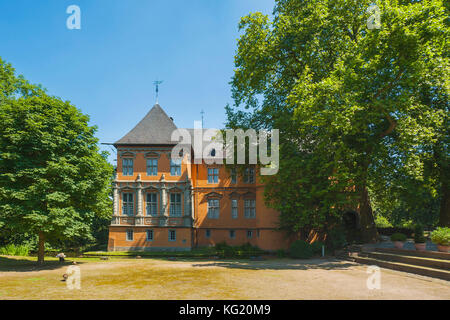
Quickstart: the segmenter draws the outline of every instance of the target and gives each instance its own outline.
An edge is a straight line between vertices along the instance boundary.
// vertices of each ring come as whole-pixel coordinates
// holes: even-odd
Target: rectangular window
[[[132,216],[134,215],[134,208],[133,193],[123,193],[122,210],[123,215],[127,215]]]
[[[233,219],[239,218],[238,217],[238,200],[236,199],[232,199],[232,208],[231,215]]]
[[[123,174],[125,176],[133,176],[133,159],[129,158],[125,158],[122,160]]]
[[[231,169],[231,175],[230,173],[231,178],[231,182],[232,184],[236,184],[237,182],[237,178],[236,169]]]
[[[157,199],[157,193],[148,193],[147,195],[146,210],[146,214],[149,216],[156,216],[158,215],[157,208],[158,210],[157,204],[158,206]]]
[[[176,241],[176,230],[169,230],[169,239],[167,240],[172,241]]]
[[[244,212],[245,218],[255,218],[256,216],[255,204],[255,200],[253,199],[245,199],[244,205],[245,204],[244,208]]]
[[[218,219],[219,217],[219,200],[217,199],[209,199],[208,202],[208,218],[213,219]]]
[[[248,239],[252,238],[253,234],[253,231],[251,230],[247,230],[247,237]]]
[[[171,160],[171,169],[170,167],[171,176],[180,176],[181,174],[181,159],[177,159],[175,160]]]
[[[211,236],[211,230],[207,229],[205,233],[206,237],[206,238],[210,238]]]
[[[219,177],[219,169],[217,168],[208,168],[208,183],[218,183]]]
[[[156,159],[147,159],[147,175],[150,176],[157,176],[158,172],[158,160]]]
[[[171,193],[170,198],[170,216],[174,216],[181,217],[182,213],[181,200],[181,193]]]
[[[253,184],[255,181],[255,171],[253,167],[249,168],[246,168],[244,172],[244,183]]]
[[[230,238],[234,239],[235,237],[235,230],[230,230],[229,233]]]
[[[147,239],[146,237],[147,241],[153,241],[153,230],[147,230]]]
[[[126,232],[126,240],[129,241],[133,241],[133,239],[134,235],[133,230],[129,229]]]

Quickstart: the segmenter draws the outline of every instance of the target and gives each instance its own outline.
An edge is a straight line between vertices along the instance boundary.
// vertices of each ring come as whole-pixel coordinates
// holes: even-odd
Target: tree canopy
[[[419,189],[427,188],[436,195],[448,181],[441,169],[448,164],[448,131],[449,57],[449,11],[442,1],[375,1],[380,11],[381,28],[368,28],[367,21],[373,13],[367,10],[374,1],[348,0],[277,0],[272,21],[262,13],[254,13],[242,18],[239,27],[243,32],[238,43],[232,87],[235,106],[226,108],[229,127],[275,128],[280,130],[280,170],[277,176],[267,178],[266,202],[281,212],[280,223],[283,228],[295,232],[305,227],[321,228],[348,208],[353,208],[359,211],[363,240],[376,240],[376,235],[370,196],[383,185],[387,186],[400,181],[399,176],[405,176],[419,183]]]

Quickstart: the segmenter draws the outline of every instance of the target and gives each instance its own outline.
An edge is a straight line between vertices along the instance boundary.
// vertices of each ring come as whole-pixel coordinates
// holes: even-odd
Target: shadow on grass
[[[193,264],[193,267],[221,267],[235,269],[258,270],[306,270],[311,269],[334,270],[344,270],[356,265],[348,262],[341,262],[338,260],[331,260],[315,259],[313,260],[287,260],[265,261],[219,261],[211,263],[201,264]]]
[[[58,261],[44,261],[44,265],[38,265],[37,258],[32,260],[30,259],[25,259],[20,257],[6,256],[0,256],[0,272],[26,272],[46,270],[54,270],[66,266],[72,265],[72,260],[66,260],[63,264]],[[77,264],[81,264],[84,262],[77,262]]]

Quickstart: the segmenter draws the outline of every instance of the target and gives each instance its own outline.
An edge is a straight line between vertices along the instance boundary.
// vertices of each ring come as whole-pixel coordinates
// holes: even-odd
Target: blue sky
[[[98,136],[101,142],[115,142],[136,125],[155,103],[155,91],[152,82],[157,79],[165,81],[160,88],[159,102],[166,112],[173,117],[178,127],[193,127],[193,121],[201,119],[200,110],[205,110],[205,127],[221,128],[225,120],[224,106],[232,102],[229,82],[233,74],[236,45],[239,34],[237,27],[240,17],[256,11],[271,15],[275,0],[51,0],[46,1],[14,0],[0,0],[0,57],[13,65],[17,72],[32,82],[42,84],[50,94],[70,101],[91,117],[91,124],[98,126]],[[75,4],[81,8],[81,30],[70,30],[66,28],[67,6]]]

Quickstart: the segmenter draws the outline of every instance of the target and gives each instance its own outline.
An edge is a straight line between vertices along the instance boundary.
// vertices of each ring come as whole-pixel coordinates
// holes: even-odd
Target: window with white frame
[[[171,158],[171,166],[170,168],[171,176],[180,176],[181,174],[181,159],[176,159],[172,160]]]
[[[253,234],[253,231],[251,230],[247,230],[247,237],[248,239],[252,238]]]
[[[147,235],[146,240],[149,241],[153,241],[153,235],[154,237],[153,231],[154,230],[150,229],[146,231],[146,237]]]
[[[213,219],[218,219],[219,217],[219,200],[217,199],[208,199],[208,218]]]
[[[158,172],[158,159],[157,159],[151,158],[153,159],[147,159],[147,175],[150,176],[157,176]]]
[[[169,232],[168,236],[169,236],[168,240],[171,241],[176,241],[176,230],[169,230]]]
[[[252,184],[255,183],[255,171],[253,167],[249,167],[251,168],[246,168],[244,172],[244,183]]]
[[[208,183],[218,183],[219,179],[219,169],[217,168],[208,168]]]
[[[235,230],[230,230],[229,233],[230,238],[233,239],[235,238]]]
[[[158,214],[158,204],[157,200],[158,198],[158,194],[156,193],[147,193],[146,210],[146,214],[149,216],[157,216]]]
[[[127,215],[131,216],[134,215],[134,206],[133,193],[123,193],[122,206],[122,211],[123,215]]]
[[[124,176],[133,176],[133,159],[131,158],[123,158],[122,161],[122,171]]]
[[[231,202],[232,206],[231,207],[231,217],[234,219],[238,218],[238,200],[236,199],[232,199]]]
[[[133,241],[134,237],[134,234],[132,229],[127,229],[126,234],[126,240],[129,241]]]
[[[181,193],[171,193],[170,198],[170,215],[172,216],[176,216],[180,217],[182,214],[181,195]]]
[[[256,216],[256,208],[255,199],[245,199],[244,202],[244,214],[245,218],[255,218]]]

